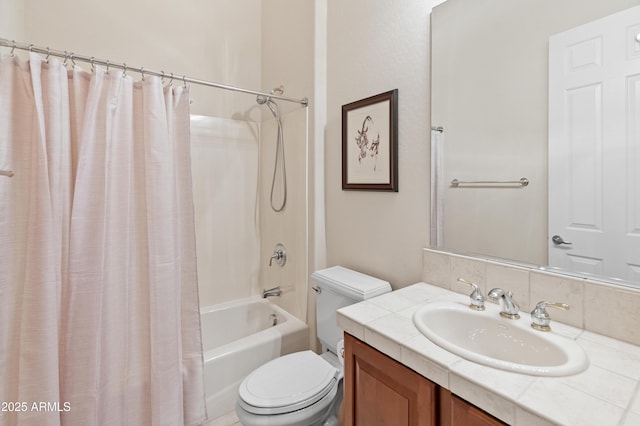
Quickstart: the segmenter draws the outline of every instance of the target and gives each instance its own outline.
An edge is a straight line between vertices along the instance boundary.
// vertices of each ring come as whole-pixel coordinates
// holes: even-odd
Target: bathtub
[[[204,378],[208,417],[212,420],[234,410],[240,383],[253,370],[270,360],[289,353],[308,349],[308,328],[306,324],[268,300],[258,297],[254,297],[201,308],[201,321],[204,356]]]

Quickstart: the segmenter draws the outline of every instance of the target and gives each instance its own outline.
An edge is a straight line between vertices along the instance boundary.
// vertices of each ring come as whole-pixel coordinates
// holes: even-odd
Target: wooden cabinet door
[[[398,426],[407,425],[418,426],[437,425],[436,385],[413,371],[350,335],[345,334],[344,424],[359,426]]]
[[[439,388],[440,410],[440,416],[441,426],[506,426],[506,424],[475,406],[460,398],[444,388]]]

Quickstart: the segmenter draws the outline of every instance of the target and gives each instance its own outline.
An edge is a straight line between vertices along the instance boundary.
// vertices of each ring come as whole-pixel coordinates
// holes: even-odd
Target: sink
[[[517,321],[499,317],[499,306],[488,303],[485,311],[473,311],[466,303],[451,301],[434,301],[423,305],[413,316],[413,322],[420,332],[435,344],[469,361],[504,370],[537,376],[565,376],[579,373],[588,367],[589,362],[585,352],[577,342],[554,332],[541,332],[531,328],[529,315],[521,313],[522,318]]]

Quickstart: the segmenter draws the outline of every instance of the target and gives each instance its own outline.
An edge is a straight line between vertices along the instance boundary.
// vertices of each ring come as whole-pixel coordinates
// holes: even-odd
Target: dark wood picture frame
[[[361,190],[398,192],[398,143],[397,139],[398,127],[398,88],[390,91],[382,93],[354,102],[342,106],[342,190]]]

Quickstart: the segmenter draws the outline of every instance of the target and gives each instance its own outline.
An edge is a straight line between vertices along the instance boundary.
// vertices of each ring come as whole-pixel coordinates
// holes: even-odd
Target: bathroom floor
[[[208,422],[201,426],[242,426],[236,415],[235,411],[232,411],[222,416]]]

